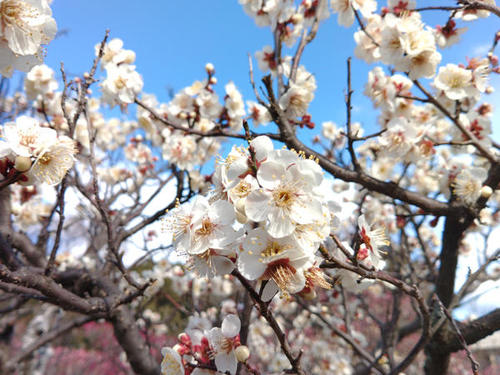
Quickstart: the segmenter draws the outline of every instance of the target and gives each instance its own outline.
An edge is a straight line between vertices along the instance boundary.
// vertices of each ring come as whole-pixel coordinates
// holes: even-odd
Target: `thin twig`
[[[453,328],[457,334],[460,343],[464,349],[471,364],[473,375],[479,375],[479,364],[474,358],[471,352],[463,335],[455,321],[452,317],[449,311],[438,298],[437,298],[441,311],[445,314],[446,318],[451,322]]]
[[[347,60],[347,92],[345,96],[345,100],[347,116],[346,125],[347,139],[348,149],[351,159],[352,163],[354,166],[355,171],[361,171],[361,166],[358,160],[353,146],[353,139],[351,138],[352,134],[351,123],[351,114],[352,110],[351,99],[353,91],[351,85],[351,56]]]

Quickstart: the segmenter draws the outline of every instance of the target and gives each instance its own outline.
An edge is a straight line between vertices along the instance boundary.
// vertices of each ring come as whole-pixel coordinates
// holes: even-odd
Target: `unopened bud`
[[[303,20],[303,15],[299,13],[295,13],[291,18],[291,22],[295,25],[300,24]]]
[[[15,169],[20,172],[24,172],[30,169],[32,164],[31,159],[30,157],[22,156],[17,156],[15,160]]]
[[[205,70],[206,70],[208,74],[213,74],[215,70],[214,67],[215,66],[211,63],[207,63],[205,66]]]
[[[311,288],[306,292],[301,294],[302,297],[306,300],[311,301],[309,300],[314,300],[317,296],[316,292],[315,290]]]
[[[491,94],[495,91],[493,87],[491,86],[487,86],[485,89],[485,93],[487,94]]]
[[[234,352],[237,360],[240,362],[247,362],[245,361],[249,358],[250,354],[248,347],[244,345],[241,345],[236,348],[235,348]]]
[[[217,84],[217,78],[213,76],[211,77],[210,78],[209,83],[213,85]]]
[[[186,333],[182,333],[178,335],[178,340],[183,344],[189,347],[190,345],[191,347],[191,341],[190,336]]]
[[[90,78],[90,74],[88,72],[84,72],[86,73],[83,73],[83,77],[86,79]]]
[[[481,197],[485,198],[489,198],[492,195],[493,191],[491,187],[486,185],[481,188],[480,193]]]

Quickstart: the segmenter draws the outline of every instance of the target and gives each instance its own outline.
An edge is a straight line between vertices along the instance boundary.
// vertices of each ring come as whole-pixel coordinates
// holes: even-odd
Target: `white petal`
[[[238,268],[242,275],[246,278],[250,280],[255,280],[262,276],[266,269],[267,265],[259,261],[259,257],[260,253],[255,253],[253,252],[250,254],[246,251],[238,255]]]
[[[281,164],[273,161],[269,161],[262,164],[259,168],[257,172],[257,178],[262,187],[269,189],[274,189],[278,187],[285,175],[285,167]]]
[[[237,315],[232,314],[228,314],[224,319],[222,323],[221,328],[222,333],[225,337],[230,338],[234,337],[239,334],[240,328],[241,328],[241,324],[240,320]]]
[[[218,371],[224,373],[228,371],[233,375],[236,373],[237,367],[237,361],[233,351],[229,352],[231,353],[226,353],[224,352],[220,353],[215,356],[215,364],[217,368]]]
[[[300,201],[293,205],[290,209],[290,216],[296,223],[301,224],[308,224],[319,221],[323,220],[323,212],[321,204],[318,200],[311,198],[303,197]]]
[[[226,257],[220,256],[213,256],[212,260],[216,275],[225,275],[231,273],[235,267],[235,265],[231,260]]]
[[[241,176],[245,174],[249,169],[248,161],[246,157],[239,157],[231,163],[227,171],[227,179],[228,179],[230,183],[237,183]]]
[[[323,179],[323,173],[321,168],[318,163],[310,159],[306,159],[300,161],[297,165],[297,169],[301,175],[305,177],[308,183],[314,187],[320,185]]]
[[[294,277],[289,280],[289,285],[288,283],[287,288],[288,292],[292,294],[300,292],[305,286],[305,284],[306,280],[302,270],[300,269],[295,272]]]
[[[270,138],[266,136],[259,136],[252,140],[250,143],[254,150],[257,161],[261,162],[265,159],[266,159],[269,152],[273,150],[273,146],[272,142]]]
[[[209,217],[214,218],[214,222],[223,225],[229,225],[233,223],[235,219],[235,214],[233,205],[227,201],[222,200],[218,200],[211,205],[209,209]]]
[[[251,220],[256,222],[260,222],[266,220],[268,215],[269,209],[268,203],[270,199],[270,194],[266,192],[261,189],[250,192],[248,196],[245,203],[245,212],[247,217]]]
[[[277,238],[281,238],[290,235],[295,229],[295,224],[287,213],[282,209],[278,207],[271,207],[269,214],[269,222],[266,228],[269,234],[273,237]]]

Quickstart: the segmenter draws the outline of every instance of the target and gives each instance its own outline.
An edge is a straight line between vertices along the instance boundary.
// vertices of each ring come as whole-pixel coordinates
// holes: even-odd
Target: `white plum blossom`
[[[303,160],[291,151],[283,150],[261,164],[257,173],[257,179],[262,188],[251,192],[246,199],[245,210],[247,217],[251,220],[257,222],[263,222],[266,229],[273,237],[280,238],[291,234],[297,225],[314,223],[322,220],[323,214],[320,200],[314,195],[313,188],[319,185],[323,177],[316,163],[311,160]]]
[[[112,107],[118,104],[122,105],[126,105],[134,102],[135,98],[141,91],[143,87],[143,81],[141,76],[135,70],[135,66],[126,64],[120,65],[108,65],[106,68],[107,75],[106,79],[102,82],[101,87],[103,96],[102,97],[103,102],[108,104]]]
[[[229,120],[229,126],[236,130],[241,129],[242,119],[245,115],[244,102],[243,102],[241,93],[237,89],[232,81],[225,86],[226,94],[225,106]]]
[[[249,115],[253,122],[254,126],[265,125],[271,121],[271,116],[267,108],[260,104],[253,101],[248,101],[246,102]]]
[[[15,122],[6,123],[3,128],[3,135],[4,141],[0,141],[0,157],[3,157],[13,155],[13,157],[20,156],[30,157],[35,155],[35,151],[43,147],[44,144],[51,144],[57,136],[57,132],[53,129],[40,126],[38,120],[27,116],[18,116]]]
[[[28,73],[25,80],[24,85],[27,97],[30,101],[36,99],[38,95],[44,95],[49,93],[53,93],[58,87],[58,83],[54,78],[54,71],[46,65],[42,64],[43,65],[38,65],[32,68]]]
[[[387,130],[381,136],[379,140],[380,145],[382,146],[384,155],[395,157],[401,159],[405,159],[416,144],[421,139],[414,124],[410,123],[405,117],[398,117],[390,120],[387,126]]]
[[[275,75],[277,70],[277,64],[275,58],[274,51],[272,47],[266,44],[261,51],[257,51],[255,54],[257,61],[259,69],[263,72],[271,71],[272,74]]]
[[[38,149],[35,153],[36,158],[31,168],[27,173],[28,177],[33,177],[36,183],[46,183],[50,185],[54,185],[60,183],[69,169],[73,167],[76,150],[75,142],[71,138],[64,136],[60,136],[55,139],[52,139],[50,143],[45,145],[40,149]]]
[[[200,255],[205,253],[211,249],[225,249],[225,247],[236,240],[239,234],[232,228],[235,218],[234,210],[232,206],[229,202],[221,200],[211,203],[205,196],[197,196],[191,205],[187,207],[181,206],[172,212],[170,221],[167,225],[169,230],[173,235],[173,240],[176,246],[177,251],[191,255]]]
[[[15,68],[26,72],[37,64],[42,63],[42,56],[41,45],[49,43],[56,35],[57,27],[47,0],[2,0],[0,3],[0,15],[2,26],[0,33],[0,72],[5,76],[10,77]]]
[[[386,237],[384,228],[379,227],[372,230],[372,226],[368,225],[364,215],[361,215],[358,219],[359,235],[361,240],[361,244],[358,250],[357,257],[358,260],[363,262],[368,266],[377,269],[383,268],[385,264],[381,257],[382,250],[381,249],[382,246],[388,246],[390,243]]]
[[[476,95],[477,90],[472,83],[472,71],[467,69],[462,68],[454,64],[448,64],[444,67],[440,67],[439,72],[434,81],[434,84],[437,89],[442,90],[447,97],[452,100],[460,100],[466,97]]]
[[[224,319],[220,328],[216,327],[212,329],[206,334],[213,352],[215,364],[219,372],[224,373],[228,372],[232,375],[236,373],[238,362],[235,353],[235,349],[240,346],[239,339],[239,334],[241,326],[240,319],[235,315],[229,314]]]
[[[367,32],[360,30],[354,33],[354,39],[356,43],[356,47],[354,52],[355,56],[366,61],[368,63],[372,63],[381,59],[380,46],[382,40],[381,33],[383,26],[383,21],[379,14],[373,14],[368,19],[365,27]]]
[[[355,18],[354,11],[358,11],[366,18],[370,17],[376,9],[377,5],[376,0],[330,0],[330,5],[334,13],[338,13],[338,24],[342,26],[349,27],[353,24]]]
[[[243,247],[244,251],[239,254],[238,261],[238,268],[243,275],[250,280],[268,280],[263,292],[262,298],[266,301],[271,300],[274,295],[279,291],[284,295],[286,295],[300,292],[305,286],[306,281],[302,268],[311,261],[311,256],[303,251],[293,239],[289,237],[279,238],[274,238],[261,228],[257,228],[250,231],[243,242]]]
[[[326,138],[333,142],[334,146],[339,149],[343,148],[347,140],[346,136],[343,133],[342,129],[335,124],[333,121],[322,122],[322,135]]]
[[[123,49],[123,42],[120,38],[115,38],[110,41],[104,45],[103,54],[101,60],[101,67],[105,68],[111,65],[129,64],[133,64],[135,60],[135,52],[131,50],[127,50]],[[99,54],[101,44],[97,44],[95,47],[95,53],[97,57]]]
[[[271,26],[272,18],[276,12],[279,5],[277,0],[270,0],[266,1],[258,0],[238,0],[240,4],[242,4],[244,10],[249,16],[253,18],[258,26]]]
[[[435,34],[437,45],[442,48],[447,48],[459,42],[461,34],[468,30],[466,27],[456,28],[456,24],[454,20],[450,19],[445,26],[441,27],[442,26],[437,26],[435,30]]]
[[[190,256],[189,263],[194,269],[195,273],[200,276],[212,279],[216,276],[220,276],[230,274],[235,267],[235,265],[231,258],[235,259],[236,257],[235,252],[230,249],[213,249],[211,248],[203,253]]]
[[[467,8],[463,10],[458,10],[456,14],[455,13],[455,17],[461,19],[465,21],[473,21],[479,18],[485,18],[489,16],[490,12],[486,10],[482,9],[473,9]],[[495,6],[495,0],[482,0],[486,5],[490,5]]]
[[[454,181],[453,187],[453,191],[459,199],[468,204],[473,206],[481,194],[481,190],[483,183],[486,179],[487,175],[487,171],[484,168],[474,167],[472,168],[466,168],[462,169],[456,177]]]
[[[286,92],[285,94],[280,97],[279,103],[280,107],[284,110],[288,118],[293,119],[303,116],[307,114],[307,110],[311,101],[313,100],[314,96],[313,92],[305,87],[297,84],[292,84]]]

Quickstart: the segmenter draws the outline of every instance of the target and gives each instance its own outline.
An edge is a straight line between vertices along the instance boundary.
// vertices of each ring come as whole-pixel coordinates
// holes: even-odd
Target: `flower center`
[[[235,187],[234,191],[237,196],[241,198],[247,197],[250,192],[251,188],[251,186],[248,182],[242,181]]]
[[[262,277],[264,279],[272,279],[277,285],[281,291],[285,296],[288,295],[287,288],[291,281],[294,277],[296,270],[290,263],[289,259],[280,259],[269,264],[265,272]]]
[[[38,163],[40,163],[44,165],[46,165],[50,163],[52,159],[52,156],[48,153],[44,153],[43,155],[38,158]]]
[[[229,354],[233,349],[235,343],[233,338],[229,338],[225,337],[226,338],[223,338],[221,343],[220,345],[220,349],[225,352]]]
[[[264,251],[262,251],[261,255],[265,257],[271,257],[279,254],[285,251],[285,248],[276,242],[272,241],[273,242],[268,243],[268,245]]]
[[[449,82],[449,86],[454,89],[456,88],[460,88],[464,87],[464,82],[462,77],[457,75],[453,76],[452,76]]]
[[[195,233],[198,235],[202,236],[206,236],[211,234],[214,230],[215,228],[215,224],[212,222],[211,222],[209,218],[204,218],[202,221],[202,223],[201,228],[197,229]]]
[[[294,199],[294,195],[291,191],[284,189],[277,189],[273,194],[273,198],[275,202],[275,203],[278,207],[289,208],[293,203]]]
[[[114,83],[116,88],[116,89],[120,90],[126,87],[126,82],[121,76],[117,78]]]

